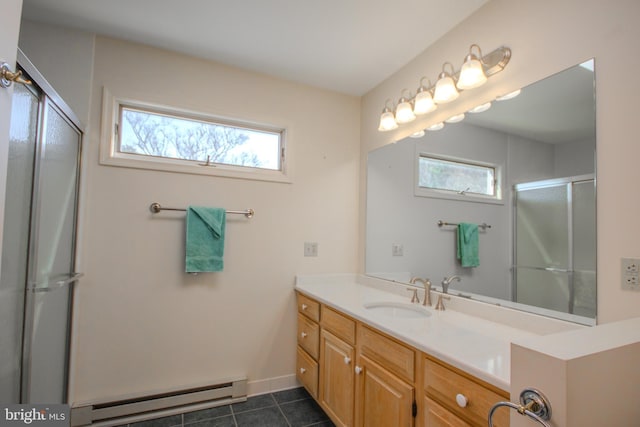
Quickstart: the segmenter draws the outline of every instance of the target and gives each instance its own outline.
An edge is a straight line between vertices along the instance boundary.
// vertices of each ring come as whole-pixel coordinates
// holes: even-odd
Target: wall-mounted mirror
[[[366,274],[404,283],[415,277],[429,278],[437,289],[444,278],[456,275],[462,279],[451,283],[449,293],[585,324],[596,324],[595,99],[594,60],[590,60],[523,88],[516,98],[494,102],[486,112],[467,113],[464,122],[445,125],[444,129],[382,147],[369,153],[367,184]],[[477,244],[478,266],[464,267],[458,258],[457,223],[479,224]]]

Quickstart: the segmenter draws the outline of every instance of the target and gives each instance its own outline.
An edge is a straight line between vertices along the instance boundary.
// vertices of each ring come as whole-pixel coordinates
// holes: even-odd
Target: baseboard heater
[[[201,386],[138,397],[116,400],[104,403],[98,403],[76,406],[71,409],[71,426],[103,426],[120,425],[207,408],[245,401],[247,397],[247,378],[238,378],[223,381],[213,385]]]

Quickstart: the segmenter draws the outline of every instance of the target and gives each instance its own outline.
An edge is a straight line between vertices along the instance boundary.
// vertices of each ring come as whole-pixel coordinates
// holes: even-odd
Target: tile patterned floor
[[[292,389],[248,398],[245,402],[177,415],[130,424],[126,427],[334,427],[334,425],[304,388]]]

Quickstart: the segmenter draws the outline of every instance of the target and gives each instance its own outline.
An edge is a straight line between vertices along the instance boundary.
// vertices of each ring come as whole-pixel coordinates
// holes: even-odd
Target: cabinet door
[[[353,369],[354,363],[354,348],[325,330],[321,331],[320,357],[320,404],[337,426],[346,427],[353,427],[354,411],[355,374]]]
[[[463,421],[443,407],[436,403],[436,402],[425,396],[423,403],[424,407],[424,427],[471,427],[471,425]]]
[[[356,426],[361,427],[413,427],[414,386],[408,384],[378,364],[364,356],[359,356],[356,371]]]

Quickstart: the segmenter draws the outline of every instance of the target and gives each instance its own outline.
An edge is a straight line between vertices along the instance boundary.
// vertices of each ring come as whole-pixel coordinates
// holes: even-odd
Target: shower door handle
[[[71,273],[68,277],[63,279],[45,283],[46,284],[39,284],[35,283],[30,286],[29,290],[33,292],[49,292],[61,288],[77,281],[85,274],[82,273]]]

